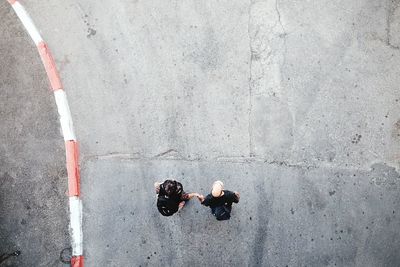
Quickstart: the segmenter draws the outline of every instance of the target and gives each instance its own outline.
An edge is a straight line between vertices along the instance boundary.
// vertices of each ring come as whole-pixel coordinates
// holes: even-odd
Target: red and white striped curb
[[[83,267],[84,263],[82,243],[83,243],[82,226],[82,203],[80,197],[80,182],[79,161],[78,157],[79,153],[71,115],[65,91],[64,91],[56,65],[51,53],[47,45],[43,40],[37,28],[23,6],[16,0],[8,0],[17,15],[37,47],[52,88],[54,92],[55,100],[57,105],[60,121],[65,143],[66,155],[66,161],[68,177],[68,187],[70,218],[70,229],[72,252],[71,266],[76,267]]]

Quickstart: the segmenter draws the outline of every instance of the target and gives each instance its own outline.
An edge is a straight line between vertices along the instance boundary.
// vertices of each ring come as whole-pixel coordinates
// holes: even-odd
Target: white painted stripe
[[[72,250],[72,255],[74,256],[78,256],[83,255],[83,250],[82,246],[83,242],[82,225],[82,203],[79,197],[73,196],[74,197],[69,197],[70,217],[70,231]]]
[[[69,198],[70,220],[70,231],[72,250],[72,256],[83,256],[83,248],[82,211],[82,203],[79,197],[74,196]],[[74,133],[72,119],[65,91],[61,90],[56,90],[54,93],[60,119],[60,121],[65,141],[73,140],[77,141]],[[23,6],[17,1],[11,5],[36,45],[43,41],[37,28]]]
[[[64,138],[65,141],[69,141],[72,140],[76,141],[76,137],[74,132],[73,123],[69,106],[66,94],[64,90],[57,90],[53,92],[55,93],[54,94],[58,111],[60,118],[60,123],[61,125]]]
[[[26,29],[29,34],[36,45],[37,45],[43,40],[38,30],[34,24],[28,13],[26,11],[24,7],[17,1],[12,6],[14,10]]]

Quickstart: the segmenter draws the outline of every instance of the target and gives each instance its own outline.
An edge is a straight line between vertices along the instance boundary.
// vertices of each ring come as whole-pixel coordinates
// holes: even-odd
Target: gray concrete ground
[[[69,247],[68,226],[68,204],[66,194],[67,186],[63,142],[58,126],[57,112],[47,78],[35,46],[31,41],[25,30],[6,1],[0,1],[0,8],[0,119],[0,262],[0,266],[65,266],[59,260],[60,251],[65,247]],[[1,255],[11,253],[17,250],[22,251],[18,257],[12,257],[3,262]]]
[[[400,233],[399,203],[400,109],[399,73],[400,49],[400,14],[399,1],[219,1],[50,1],[33,0],[25,3],[55,55],[68,94],[82,154],[82,190],[84,205],[84,247],[87,266],[292,266],[400,266]],[[216,222],[207,210],[194,201],[178,215],[168,219],[160,216],[156,209],[152,182],[172,176],[182,181],[186,189],[207,193],[214,178],[223,180],[229,189],[241,191],[242,200],[234,209],[230,222]]]

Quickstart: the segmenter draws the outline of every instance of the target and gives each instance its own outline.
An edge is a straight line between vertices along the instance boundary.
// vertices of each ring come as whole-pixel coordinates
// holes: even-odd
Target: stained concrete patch
[[[376,163],[371,166],[371,177],[372,175],[371,183],[377,186],[381,186],[385,187],[386,190],[397,190],[400,185],[400,175],[396,170],[395,168],[381,163]]]

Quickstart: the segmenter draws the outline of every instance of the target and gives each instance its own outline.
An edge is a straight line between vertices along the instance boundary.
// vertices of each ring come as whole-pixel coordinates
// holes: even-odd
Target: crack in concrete
[[[252,99],[252,71],[253,57],[252,40],[250,31],[251,23],[251,10],[253,5],[253,1],[250,1],[250,3],[248,11],[248,30],[249,46],[250,52],[249,73],[249,78],[248,82],[249,92],[249,98],[248,103],[249,101],[248,116],[248,125],[249,145],[249,156],[254,156],[252,138],[252,132],[251,119],[253,106]]]
[[[286,30],[282,22],[281,18],[281,14],[279,9],[278,0],[276,0],[275,3],[275,9],[277,13],[278,17],[278,21],[282,29],[282,31],[283,33],[279,35],[282,39],[283,38],[284,43],[284,47],[283,62],[281,66],[281,68],[285,66],[286,64],[287,46],[287,37],[286,39],[287,34]]]
[[[285,161],[275,161],[277,160],[267,161],[266,159],[265,163],[272,165],[285,166],[290,168],[305,169],[309,170],[312,169],[316,169],[319,168],[315,165],[308,165],[296,164]]]
[[[218,162],[233,163],[244,164],[259,163],[263,163],[271,165],[284,166],[291,168],[306,169],[308,170],[318,168],[317,166],[313,165],[304,165],[297,163],[292,163],[285,161],[269,160],[264,158],[254,157],[249,157],[221,156],[209,159],[197,157],[198,158],[185,158],[180,156],[162,157],[158,155],[164,155],[169,153],[169,151],[176,151],[171,149],[152,157],[145,156],[138,153],[128,154],[130,153],[118,153],[114,152],[102,155],[88,155],[82,157],[82,161],[102,160],[107,159],[131,160],[144,161],[159,161],[172,160],[176,161],[197,162]]]
[[[281,27],[283,33],[279,35],[283,40],[283,47],[284,45],[282,64],[281,62],[280,69],[281,73],[284,73],[284,67],[286,66],[287,58],[287,49],[288,51],[287,44],[287,32],[282,22],[281,15],[279,8],[279,4],[277,0],[275,2],[275,9],[278,16],[278,21]],[[292,131],[295,127],[296,123],[295,118],[296,120],[295,113],[292,109],[292,105],[289,99],[289,97],[287,93],[286,94],[286,102],[289,115],[290,114],[292,121]],[[284,84],[283,77],[283,75],[281,75],[281,84]],[[292,144],[292,148],[293,146],[295,141],[294,139],[294,135],[292,135],[293,139]]]
[[[139,153],[135,153],[129,154],[131,153],[125,153],[111,152],[106,154],[100,155],[92,155],[82,156],[82,161],[96,159],[111,159],[115,158],[119,159],[136,160],[143,158],[143,156]]]
[[[176,161],[187,162],[210,163],[208,164],[217,163],[227,163],[248,165],[255,164],[265,164],[280,167],[284,167],[306,171],[323,168],[327,169],[331,169],[353,171],[361,171],[359,170],[369,171],[371,167],[365,167],[337,166],[328,163],[316,164],[310,164],[306,162],[295,162],[297,163],[281,160],[274,160],[258,157],[225,156],[220,156],[212,158],[204,158],[198,157],[194,158],[190,158],[178,156],[163,157],[157,156],[146,156],[139,153],[121,153],[113,152],[102,155],[84,155],[81,159],[81,165],[85,165],[86,162],[98,160],[105,160],[114,159],[124,161],[140,161],[144,162],[149,161]],[[160,153],[159,155],[164,153]]]
[[[283,30],[284,33],[285,31],[284,27],[281,21],[281,16],[278,6],[278,0],[276,0],[275,3],[275,9],[277,13],[278,17],[278,21],[281,26]]]
[[[253,135],[255,130],[253,126],[253,106],[256,101],[255,96],[264,95],[270,96],[274,99],[280,99],[275,89],[283,84],[284,77],[280,74],[280,81],[273,79],[274,73],[265,73],[266,70],[283,72],[287,61],[287,33],[283,22],[278,0],[274,2],[267,3],[264,0],[261,8],[266,7],[270,10],[268,11],[277,14],[273,17],[274,21],[270,21],[270,16],[266,17],[264,13],[255,13],[257,10],[255,5],[261,2],[257,1],[250,1],[250,5],[248,11],[248,33],[250,53],[249,68],[250,75],[248,82],[249,91],[248,110],[248,124],[249,146],[249,157],[255,157],[256,149],[254,144]],[[294,124],[295,117],[290,107],[289,99],[286,100],[291,118]],[[264,84],[270,79],[269,85]],[[258,18],[259,14],[263,16]],[[257,92],[260,88],[261,92]],[[258,63],[254,62],[261,61]]]
[[[394,14],[395,10],[397,9],[399,5],[398,0],[397,3],[394,3],[394,1],[389,1],[389,6],[387,10],[386,23],[386,40],[384,41],[386,45],[395,50],[400,50],[400,46],[398,45],[394,45],[391,40],[391,24]]]
[[[160,153],[153,157],[156,157],[154,158],[161,157],[162,157],[169,154],[173,152],[176,153],[178,153],[178,151],[174,149],[168,149],[167,151]]]

